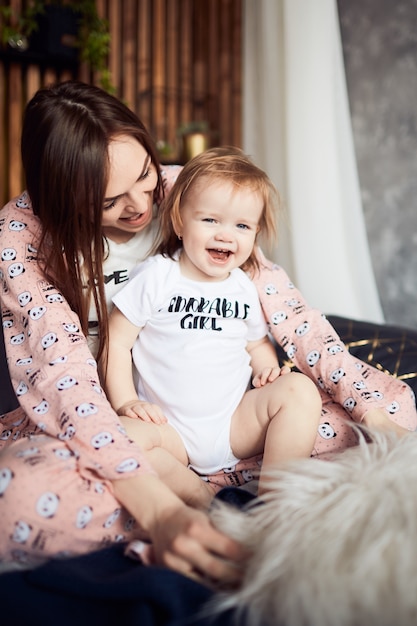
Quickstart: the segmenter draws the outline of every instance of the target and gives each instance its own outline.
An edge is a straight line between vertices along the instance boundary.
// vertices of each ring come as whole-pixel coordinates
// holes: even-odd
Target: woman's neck
[[[103,233],[107,239],[109,239],[117,244],[125,243],[131,240],[137,233],[131,233],[122,231],[118,229],[112,228],[107,228],[103,228]]]

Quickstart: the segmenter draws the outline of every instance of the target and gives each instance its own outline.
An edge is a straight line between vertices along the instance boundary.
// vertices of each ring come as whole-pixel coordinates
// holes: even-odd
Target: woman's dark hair
[[[95,303],[98,318],[100,339],[98,359],[106,346],[108,338],[108,317],[105,299],[103,270],[104,248],[102,229],[103,204],[109,173],[108,147],[111,140],[123,134],[136,138],[149,155],[158,172],[158,181],[154,198],[160,198],[163,194],[158,155],[152,138],[136,114],[115,97],[94,86],[74,81],[70,81],[40,89],[27,105],[24,117],[21,144],[22,159],[28,191],[34,212],[41,220],[43,233],[38,252],[46,278],[60,289],[72,308],[79,316],[84,334],[88,332],[88,313],[91,301]]]

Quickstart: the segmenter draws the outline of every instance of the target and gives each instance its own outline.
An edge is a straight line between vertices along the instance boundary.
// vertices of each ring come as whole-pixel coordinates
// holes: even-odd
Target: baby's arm
[[[134,384],[132,372],[132,362],[131,349],[141,329],[130,322],[117,307],[114,307],[109,322],[109,336],[108,359],[107,365],[102,368],[105,372],[104,378],[106,392],[111,403],[118,414],[133,418],[139,418],[146,422],[163,423],[167,421],[160,408],[154,404],[139,400]]]
[[[257,341],[248,342],[247,349],[251,357],[251,365],[253,372],[253,378],[252,383],[254,387],[259,387],[264,386],[267,382],[272,382],[282,374],[290,372],[290,368],[286,366],[280,368],[274,346],[267,336]]]

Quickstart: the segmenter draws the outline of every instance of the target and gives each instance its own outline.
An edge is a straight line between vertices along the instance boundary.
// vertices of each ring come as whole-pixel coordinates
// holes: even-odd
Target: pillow
[[[368,364],[405,382],[411,387],[417,398],[417,330],[385,324],[378,324],[331,315],[327,315],[327,319],[337,332],[351,354]],[[280,345],[276,346],[279,363],[286,364],[295,369],[293,365]]]
[[[386,372],[410,385],[417,397],[417,330],[385,324],[379,324],[354,320],[336,316],[326,316],[342,339],[350,353],[365,362],[382,371]]]

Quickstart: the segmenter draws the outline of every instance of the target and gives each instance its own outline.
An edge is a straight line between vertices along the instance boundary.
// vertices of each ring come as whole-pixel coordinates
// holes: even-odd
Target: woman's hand
[[[114,492],[117,499],[129,510],[151,542],[151,562],[158,565],[163,565],[201,582],[215,587],[236,585],[242,577],[244,560],[246,555],[243,547],[213,526],[207,514],[187,506],[154,474],[141,474],[130,478],[113,481]]]
[[[241,581],[243,570],[243,563],[245,555],[242,547],[233,540],[214,528],[207,515],[185,505],[181,506],[171,511],[154,525],[151,533],[152,541],[152,556],[155,563],[164,565],[209,586],[217,587],[228,587],[235,586]]]

